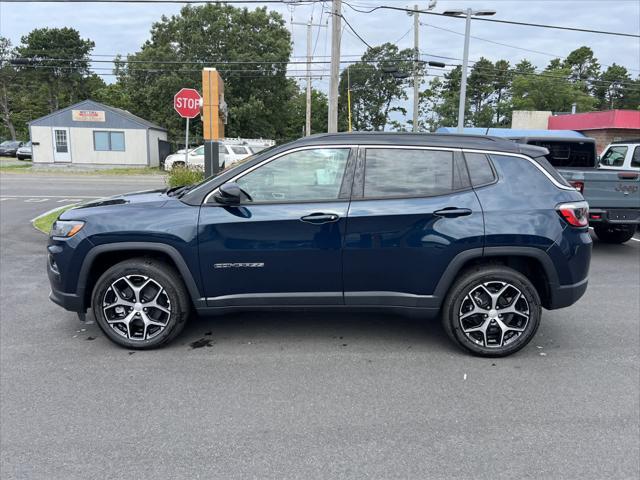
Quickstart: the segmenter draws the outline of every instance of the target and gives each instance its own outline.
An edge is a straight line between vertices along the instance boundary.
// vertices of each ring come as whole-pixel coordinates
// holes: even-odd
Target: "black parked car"
[[[0,143],[0,156],[4,156],[15,157],[18,149],[22,146],[24,142],[18,141],[14,141],[8,140]]]

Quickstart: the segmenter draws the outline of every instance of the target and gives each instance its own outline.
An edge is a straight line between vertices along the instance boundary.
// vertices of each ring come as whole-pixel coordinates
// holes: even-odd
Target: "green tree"
[[[574,83],[581,82],[585,91],[591,90],[591,80],[596,79],[600,73],[600,65],[595,57],[592,49],[586,46],[583,46],[571,52],[563,62],[563,67],[570,68],[570,78]]]
[[[29,83],[35,83],[46,86],[47,92],[46,100],[49,112],[55,111],[62,107],[84,99],[89,96],[97,81],[94,75],[89,71],[89,55],[95,45],[93,41],[81,38],[77,30],[70,28],[41,28],[33,30],[21,39],[21,45],[16,48],[16,52],[23,62],[19,68],[22,78]]]
[[[432,129],[443,126],[450,127],[457,125],[460,93],[461,75],[462,70],[460,66],[457,66],[443,75],[444,80],[435,79],[432,83],[432,87],[430,95],[433,110],[437,116],[437,121],[431,121]],[[468,126],[470,116],[469,105],[468,101],[465,110],[465,122]]]
[[[411,73],[413,68],[413,49],[399,50],[396,45],[388,43],[378,46],[369,48],[361,58],[361,62],[351,65],[341,73],[339,88],[339,122],[340,130],[348,130],[347,83],[351,85],[352,130],[357,131],[382,131],[389,122],[390,113],[396,111],[406,114],[405,109],[394,103],[408,98],[405,89],[408,84],[406,79],[398,79],[383,70],[388,66],[394,66],[401,72]]]
[[[493,100],[495,88],[494,85],[496,76],[494,63],[482,56],[478,61],[474,63],[468,78],[468,84],[467,95],[471,116],[470,121],[475,126],[487,127],[492,126],[494,117]]]
[[[182,8],[179,15],[164,17],[152,26],[150,38],[137,53],[128,57],[128,63],[117,66],[118,81],[122,89],[109,91],[129,105],[131,111],[167,127],[173,136],[181,135],[185,123],[173,111],[172,98],[181,87],[201,88],[201,68],[205,66],[218,68],[225,83],[225,100],[230,108],[225,134],[229,136],[284,138],[288,127],[283,111],[287,108],[291,92],[286,70],[291,51],[290,34],[281,15],[261,7],[251,11],[222,4],[208,4],[201,6]],[[193,121],[194,133],[201,133],[201,124]]]
[[[625,97],[629,90],[629,84],[633,88],[630,75],[625,67],[618,65],[614,63],[605,70],[600,77],[595,92],[599,109],[607,109],[622,108],[626,106]]]
[[[513,72],[510,67],[510,63],[505,60],[498,60],[494,66],[494,74],[493,87],[495,99],[494,101],[495,119],[493,125],[501,127],[508,127],[511,122],[511,85],[513,77]]]
[[[288,116],[287,125],[282,140],[287,141],[295,139],[304,135],[306,120],[306,88],[300,88],[296,83],[291,80],[291,84],[292,95],[286,109],[282,114]],[[328,100],[326,95],[318,90],[312,89],[311,104],[311,134],[326,132],[328,120]]]
[[[14,122],[14,114],[16,107],[16,94],[17,78],[18,74],[12,63],[15,53],[9,40],[4,37],[0,37],[0,117],[2,120],[2,130],[0,130],[0,138],[4,138],[7,133],[12,140],[16,140],[16,128]]]
[[[571,110],[572,104],[576,103],[579,111],[588,111],[592,109],[595,103],[594,98],[584,91],[579,84],[573,83],[570,79],[570,68],[558,66],[558,62],[552,61],[547,69],[539,74],[516,74],[512,83],[513,101],[513,107],[517,110],[547,110],[555,112],[567,112]]]

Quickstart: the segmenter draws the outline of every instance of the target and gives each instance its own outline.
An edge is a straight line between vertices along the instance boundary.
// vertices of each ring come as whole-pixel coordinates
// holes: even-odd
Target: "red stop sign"
[[[194,118],[198,116],[200,112],[200,105],[201,97],[197,90],[188,88],[182,88],[174,97],[174,108],[181,117],[186,118]]]

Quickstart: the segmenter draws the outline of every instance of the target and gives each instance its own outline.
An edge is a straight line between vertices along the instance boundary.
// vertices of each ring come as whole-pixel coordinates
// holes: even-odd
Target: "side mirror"
[[[241,188],[234,182],[229,182],[220,186],[213,196],[214,199],[217,203],[230,206],[235,206],[240,204],[243,192]]]

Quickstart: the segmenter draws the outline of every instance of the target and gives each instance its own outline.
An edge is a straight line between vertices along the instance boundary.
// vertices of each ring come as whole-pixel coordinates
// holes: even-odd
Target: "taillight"
[[[569,183],[577,190],[581,193],[583,193],[584,189],[584,182],[580,181],[570,181]]]
[[[589,208],[587,202],[576,202],[559,204],[556,208],[561,217],[565,219],[571,226],[578,227],[586,227],[588,224],[588,220]]]

